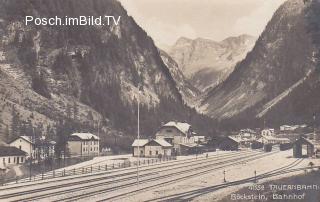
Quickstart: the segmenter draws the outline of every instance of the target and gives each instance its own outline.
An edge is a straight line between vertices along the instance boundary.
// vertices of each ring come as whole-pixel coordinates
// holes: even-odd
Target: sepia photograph
[[[320,0],[0,0],[0,202],[181,202],[320,202]]]

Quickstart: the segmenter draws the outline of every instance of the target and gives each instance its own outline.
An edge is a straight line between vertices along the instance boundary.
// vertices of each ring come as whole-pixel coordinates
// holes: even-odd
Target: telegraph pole
[[[254,181],[256,184],[257,180],[257,173],[255,169],[254,174]]]
[[[98,140],[99,138],[98,143],[98,156],[100,156],[100,144],[99,146],[100,142],[100,135],[99,131],[100,125],[100,120],[98,120]]]
[[[30,159],[29,172],[29,179],[31,182],[32,172],[32,168],[33,154],[32,154],[34,149],[35,152],[35,142],[34,138],[35,140],[35,134],[33,126],[32,128],[32,132],[33,132],[31,137],[30,138],[30,157],[29,161]],[[34,147],[33,149],[31,148]]]
[[[137,117],[138,121],[137,119],[137,132],[138,134],[137,133],[138,143],[138,155],[137,172],[137,189],[139,189],[139,172],[140,156],[140,86],[138,86],[138,93],[137,102],[138,106]]]
[[[313,120],[313,138],[315,142],[317,140],[316,133],[316,116],[314,113]]]
[[[29,158],[30,156],[29,161],[30,161],[29,166],[29,179],[31,182],[31,177],[32,173],[31,175],[32,171],[32,141],[31,141],[30,142],[30,153],[29,151],[30,155]],[[30,137],[30,141],[31,139]]]

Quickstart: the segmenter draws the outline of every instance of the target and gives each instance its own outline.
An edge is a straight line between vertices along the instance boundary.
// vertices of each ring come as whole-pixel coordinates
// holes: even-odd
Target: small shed
[[[239,143],[236,139],[229,137],[225,137],[221,142],[219,146],[220,151],[221,150],[230,151],[237,151],[239,148]]]
[[[140,156],[143,157],[145,156],[145,145],[150,141],[147,139],[136,139],[132,144],[132,153],[134,157]]]
[[[303,154],[302,151],[303,145],[306,145],[307,147],[307,157],[312,157],[314,153],[315,148],[313,142],[309,140],[304,137],[301,137],[293,143],[293,157],[296,158],[303,158]]]
[[[145,149],[145,157],[160,157],[171,156],[171,151],[173,147],[172,145],[163,139],[153,139],[149,141],[148,142],[144,147]]]

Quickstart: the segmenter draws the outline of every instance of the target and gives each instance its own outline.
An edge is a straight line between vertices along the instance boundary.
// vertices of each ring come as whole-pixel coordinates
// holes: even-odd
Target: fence
[[[3,174],[0,179],[0,185],[2,186],[10,184],[15,184],[28,182],[33,181],[37,181],[56,178],[61,177],[76,175],[87,174],[94,173],[103,172],[116,169],[125,168],[136,167],[138,163],[138,161],[130,162],[132,161],[124,161],[123,163],[119,162],[120,163],[104,164],[100,164],[96,166],[94,166],[94,164],[91,165],[78,168],[70,169],[63,169],[55,170],[48,172],[30,176],[31,177],[19,179],[19,177],[13,178],[7,178]],[[139,161],[139,165],[153,165],[157,163],[165,162],[173,160],[176,160],[176,157],[170,156],[167,157],[151,159],[144,159]]]

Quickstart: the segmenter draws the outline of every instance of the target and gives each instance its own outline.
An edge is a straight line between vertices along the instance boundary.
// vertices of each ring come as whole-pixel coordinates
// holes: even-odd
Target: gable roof
[[[147,139],[138,139],[140,140],[137,139],[133,141],[135,142],[132,143],[132,147],[139,147],[137,146],[141,147],[145,146],[148,142],[149,144],[149,140]]]
[[[27,153],[15,147],[7,146],[0,146],[0,155],[1,157],[8,156],[25,156],[26,154]]]
[[[26,141],[31,144],[33,144],[32,140],[30,136],[20,136],[18,137],[17,137],[10,142],[8,143],[10,144],[15,141],[21,138],[22,139]]]
[[[142,147],[153,141],[160,145],[160,146],[165,147],[172,147],[172,145],[165,140],[163,139],[143,139],[137,140],[137,139],[132,143],[132,147]]]
[[[174,127],[178,129],[180,131],[185,134],[187,134],[190,129],[191,125],[187,123],[178,122],[172,121],[169,122],[162,126],[163,127]]]
[[[238,138],[233,136],[229,136],[226,138],[234,141],[234,142],[239,143],[242,141]]]
[[[74,133],[69,136],[71,137],[75,137],[80,139],[81,140],[89,140],[93,139],[98,140],[101,139],[95,135],[94,135],[90,133]]]
[[[164,147],[172,147],[172,145],[165,140],[163,139],[154,139],[153,141],[157,142],[158,144]]]
[[[319,147],[319,143],[313,140],[307,139],[309,138],[301,137],[295,141],[294,144],[299,143],[297,142],[302,142],[308,144],[316,146],[314,147]]]

